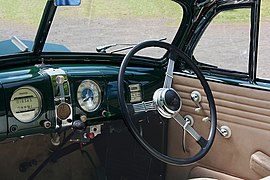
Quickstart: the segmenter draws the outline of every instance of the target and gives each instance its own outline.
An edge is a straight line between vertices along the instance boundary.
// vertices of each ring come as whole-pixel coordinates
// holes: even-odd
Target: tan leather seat
[[[218,179],[210,178],[193,178],[191,179],[188,180],[216,180]]]
[[[222,179],[231,180],[241,180],[243,179],[239,178],[226,174],[209,169],[208,169],[204,167],[196,166],[198,167],[193,168],[190,173],[189,176],[190,179],[195,180],[224,180]]]
[[[192,178],[190,179],[188,180],[216,180],[218,179],[210,178]],[[266,176],[268,177],[265,177],[259,180],[270,180],[270,176]]]
[[[270,180],[270,176],[266,176],[268,177],[265,177],[259,180]]]

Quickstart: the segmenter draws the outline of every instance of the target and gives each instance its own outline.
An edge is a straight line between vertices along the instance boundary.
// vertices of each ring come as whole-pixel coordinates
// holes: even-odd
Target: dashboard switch
[[[74,121],[72,125],[75,130],[84,130],[85,129],[85,125],[81,120],[78,120]]]
[[[102,116],[107,118],[111,116],[111,113],[109,111],[103,110],[102,112]]]
[[[51,124],[52,125],[50,121],[46,120],[41,122],[43,124],[41,124],[44,128],[48,129],[51,128]]]
[[[87,116],[85,115],[81,115],[80,118],[83,123],[85,123],[87,120]]]
[[[59,84],[64,84],[65,80],[64,76],[60,75],[56,76],[56,83]]]
[[[84,138],[92,140],[90,139],[94,139],[95,135],[95,134],[91,132],[88,132],[84,134]]]

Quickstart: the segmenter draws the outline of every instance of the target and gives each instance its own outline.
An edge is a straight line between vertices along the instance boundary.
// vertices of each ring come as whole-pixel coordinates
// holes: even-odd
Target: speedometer
[[[11,112],[13,113],[14,117],[18,119],[20,121],[25,123],[30,122],[33,120],[40,114],[42,105],[41,96],[38,91],[34,88],[30,86],[23,86],[25,87],[21,87],[14,91],[14,92],[11,98],[10,103]]]
[[[99,106],[101,102],[101,90],[98,84],[95,82],[91,80],[86,80],[82,81],[78,88],[77,94],[77,98],[78,102],[82,109],[88,112],[92,112],[96,110]]]

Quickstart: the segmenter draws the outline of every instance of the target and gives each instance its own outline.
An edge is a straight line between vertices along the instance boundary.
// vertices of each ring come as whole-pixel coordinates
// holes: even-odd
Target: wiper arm
[[[114,53],[126,50],[131,49],[136,45],[138,44],[134,44],[134,45],[122,48],[112,51],[110,52],[113,53]]]
[[[28,51],[28,47],[18,38],[15,36],[14,35],[11,39],[11,42],[22,52],[27,52]]]
[[[129,46],[127,47],[121,48],[110,52],[113,53],[118,52],[130,49],[134,47],[134,46],[138,44],[134,43],[122,43],[120,44],[111,44],[102,46],[98,46],[96,49],[97,52],[102,53],[106,53],[106,50],[112,47],[119,46],[117,45],[124,46]],[[160,38],[162,39],[158,39],[158,41],[164,41],[168,38]]]
[[[106,53],[106,50],[112,47],[118,46],[119,45],[128,46],[132,46],[132,47],[137,44],[133,43],[121,43],[119,44],[112,44],[101,46],[96,47],[96,51],[100,53]]]

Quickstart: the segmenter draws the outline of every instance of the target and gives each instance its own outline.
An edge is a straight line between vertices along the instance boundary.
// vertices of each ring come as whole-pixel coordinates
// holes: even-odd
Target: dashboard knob
[[[80,120],[75,120],[72,125],[75,130],[84,130],[85,128],[85,124]]]
[[[91,140],[92,139],[94,139],[95,135],[94,133],[90,132],[87,133],[86,134],[85,132],[84,137]]]
[[[85,123],[87,120],[87,116],[85,115],[81,115],[80,118],[83,123]]]
[[[103,110],[102,112],[102,116],[107,118],[111,116],[111,113],[109,111]]]
[[[51,124],[52,125],[50,121],[48,120],[44,120],[46,121],[42,121],[41,124],[45,129],[47,129],[51,128]]]

